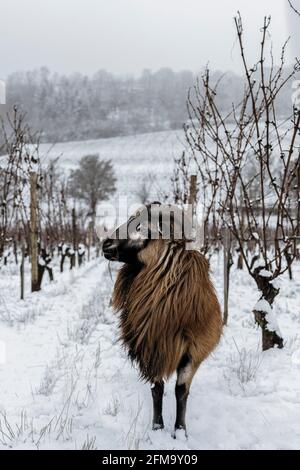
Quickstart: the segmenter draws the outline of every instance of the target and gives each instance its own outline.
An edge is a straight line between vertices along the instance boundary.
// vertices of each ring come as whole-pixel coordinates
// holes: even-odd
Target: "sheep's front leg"
[[[161,382],[157,382],[152,385],[151,389],[153,401],[153,427],[152,425],[153,430],[157,430],[162,429],[164,428],[164,424],[162,414],[163,399],[164,389],[164,383],[162,380]]]

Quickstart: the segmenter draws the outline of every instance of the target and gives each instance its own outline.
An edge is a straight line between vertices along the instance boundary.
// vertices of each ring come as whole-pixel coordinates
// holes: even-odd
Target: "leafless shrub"
[[[141,413],[143,408],[143,404],[138,399],[138,405],[133,417],[132,421],[131,421],[129,429],[124,439],[126,446],[127,450],[139,450],[141,442],[144,440],[147,432],[147,427],[144,432],[139,432],[138,429],[138,425]]]
[[[26,435],[30,431],[32,424],[28,419],[27,414],[25,410],[23,410],[20,415],[19,423],[14,424],[10,423],[6,413],[1,411],[0,414],[0,441],[2,445],[6,446],[11,447]]]
[[[19,325],[27,325],[34,322],[38,317],[42,315],[43,311],[43,307],[34,305],[32,306],[26,306],[28,307],[23,306],[17,311],[13,310],[9,308],[3,296],[0,296],[0,320],[10,326]]]
[[[109,415],[115,417],[119,413],[120,409],[120,404],[121,406],[120,400],[118,396],[114,395],[112,399],[107,405],[103,411],[104,414]]]
[[[226,379],[230,385],[232,379],[236,379],[243,392],[245,392],[245,386],[249,383],[255,381],[263,360],[263,357],[259,345],[256,350],[248,350],[245,348],[240,349],[235,341],[234,342],[236,352],[230,354],[227,360],[227,370],[224,374],[225,379]]]
[[[96,436],[90,437],[88,434],[82,446],[82,450],[97,450],[97,448],[95,444],[96,442]]]
[[[54,368],[54,367],[51,368],[47,365],[44,375],[38,388],[36,391],[37,394],[46,396],[50,396],[53,392],[56,385],[60,378],[60,376]]]
[[[67,333],[70,340],[77,342],[81,344],[88,344],[89,340],[91,336],[95,330],[99,322],[102,320],[105,308],[104,305],[104,301],[101,293],[96,292],[89,302],[85,305],[84,305],[80,314],[80,321],[73,326],[68,325]]]

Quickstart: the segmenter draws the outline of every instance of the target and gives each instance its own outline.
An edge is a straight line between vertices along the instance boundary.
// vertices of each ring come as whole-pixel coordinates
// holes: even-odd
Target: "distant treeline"
[[[47,68],[25,72],[17,72],[7,78],[7,97],[8,109],[17,104],[27,113],[28,121],[32,128],[42,132],[42,140],[52,142],[102,138],[180,128],[187,119],[186,101],[188,90],[197,82],[197,76],[189,71],[174,72],[166,67],[155,72],[144,70],[140,77],[119,77],[102,70],[90,77],[78,73],[67,76],[51,73]],[[223,78],[217,94],[222,110],[230,109],[233,102],[238,103],[243,91],[243,83],[242,78],[232,73],[226,73]],[[292,90],[290,96],[281,96],[280,114],[284,115],[290,105]],[[212,76],[216,83],[223,74],[215,71]]]

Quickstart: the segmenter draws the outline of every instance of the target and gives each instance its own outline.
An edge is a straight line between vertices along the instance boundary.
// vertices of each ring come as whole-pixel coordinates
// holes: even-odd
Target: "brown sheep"
[[[176,393],[177,409],[175,429],[186,429],[185,416],[187,398],[193,377],[202,361],[211,353],[218,343],[222,332],[222,321],[220,307],[209,274],[209,264],[205,257],[197,251],[187,250],[187,237],[177,238],[174,233],[178,219],[172,212],[169,218],[169,234],[165,238],[162,213],[168,206],[154,203],[139,211],[107,239],[103,242],[103,254],[109,260],[125,263],[118,273],[113,295],[113,306],[120,314],[121,339],[132,361],[138,364],[141,377],[152,385],[153,407],[153,429],[163,429],[162,405],[164,388],[164,381],[177,371]],[[156,227],[151,218],[153,206],[160,212]]]

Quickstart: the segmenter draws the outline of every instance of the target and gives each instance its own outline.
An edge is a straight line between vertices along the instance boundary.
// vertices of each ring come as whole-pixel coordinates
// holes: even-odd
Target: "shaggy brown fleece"
[[[194,367],[198,367],[201,362],[209,355],[219,342],[222,330],[222,321],[219,303],[209,276],[209,264],[203,255],[196,251],[187,251],[183,242],[150,241],[146,248],[139,253],[140,264],[134,265],[124,265],[118,275],[114,290],[113,301],[114,308],[121,312],[120,320],[121,334],[121,339],[128,351],[130,358],[138,364],[142,378],[153,383],[168,378],[177,368],[183,355],[187,354],[190,358]]]

